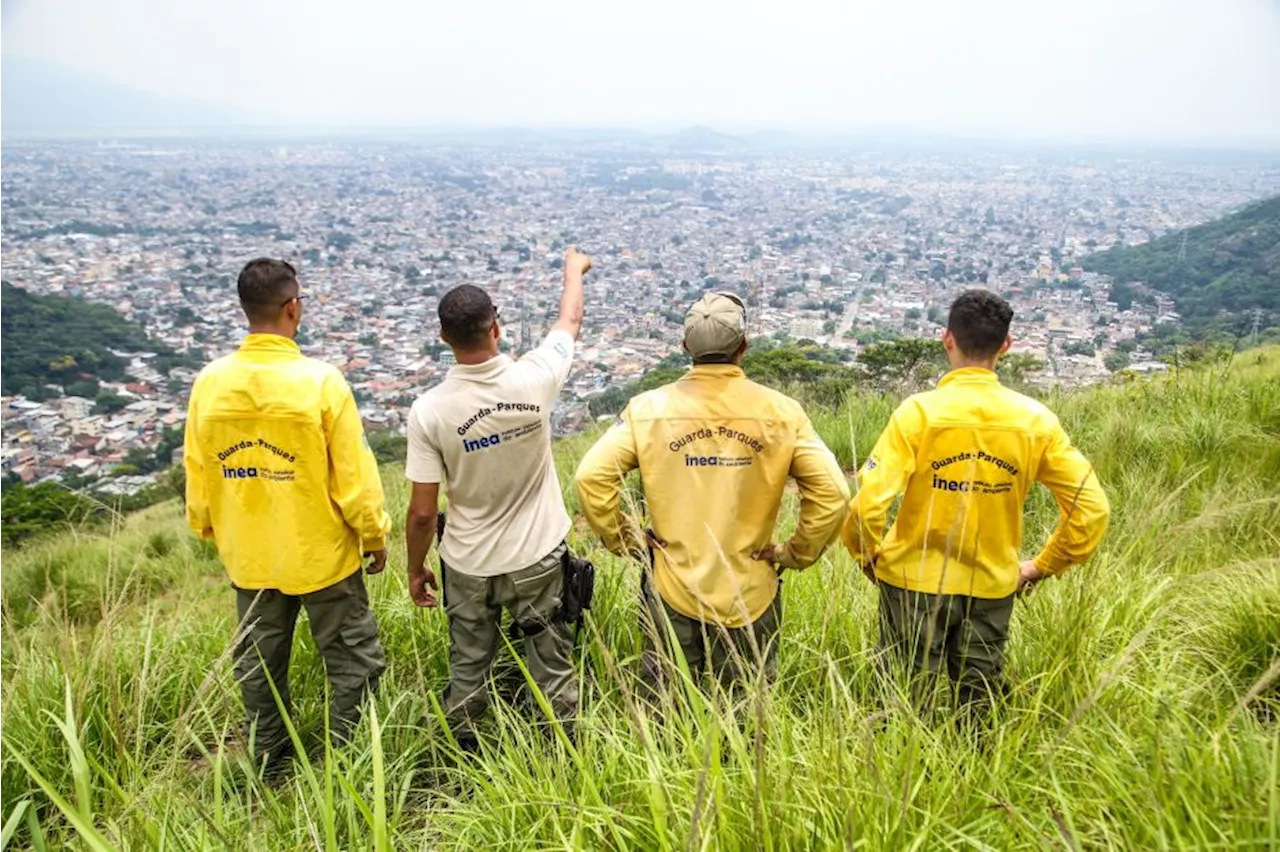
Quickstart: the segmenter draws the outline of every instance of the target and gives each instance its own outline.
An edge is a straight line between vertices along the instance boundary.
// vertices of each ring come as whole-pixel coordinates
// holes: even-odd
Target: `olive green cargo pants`
[[[375,689],[387,662],[377,634],[377,622],[370,608],[362,571],[358,571],[329,587],[296,597],[273,589],[254,590],[236,588],[241,640],[236,648],[235,675],[240,684],[246,710],[247,734],[253,741],[255,760],[278,759],[293,753],[286,726],[270,684],[274,684],[286,712],[290,710],[289,666],[295,627],[300,610],[305,607],[309,618],[311,633],[322,658],[330,685],[329,708],[329,729],[335,741],[345,741],[360,717],[361,704],[366,693]]]
[[[578,689],[572,662],[573,643],[567,626],[555,618],[560,605],[563,580],[561,560],[566,548],[562,545],[530,567],[494,577],[471,576],[446,565],[443,570],[444,602],[449,626],[450,648],[450,682],[442,700],[445,717],[459,739],[474,737],[473,723],[485,713],[489,704],[491,668],[498,649],[502,610],[507,609],[524,634],[526,664],[531,678],[551,705],[556,718],[569,727],[577,713]]]
[[[731,628],[689,617],[671,608],[650,586],[649,578],[646,573],[641,580],[642,601],[641,624],[644,646],[642,658],[643,681],[651,693],[664,689],[674,675],[674,658],[670,652],[672,639],[678,645],[693,676],[700,677],[709,672],[725,689],[746,680],[756,671],[762,671],[768,681],[776,675],[778,637],[783,615],[781,582],[774,600],[762,615],[749,625]]]
[[[1015,597],[988,599],[959,595],[941,595],[907,590],[882,582],[880,588],[880,624],[879,655],[883,665],[887,663],[909,673],[913,701],[924,710],[930,708],[932,695],[944,667],[956,691],[960,706],[971,713],[984,714],[995,695],[1003,690],[1004,653]]]

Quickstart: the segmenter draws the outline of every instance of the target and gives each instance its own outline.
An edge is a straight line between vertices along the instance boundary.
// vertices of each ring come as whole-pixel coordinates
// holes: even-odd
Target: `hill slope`
[[[248,786],[235,759],[216,749],[238,722],[239,703],[227,652],[234,629],[234,604],[212,549],[188,536],[177,504],[134,515],[111,535],[69,536],[3,556],[3,800],[10,811],[29,801],[50,849],[92,830],[121,848],[299,848],[370,848],[384,836],[389,848],[942,848],[1263,848],[1280,838],[1275,774],[1280,762],[1280,559],[1280,349],[1241,354],[1231,367],[1052,396],[1049,401],[1094,463],[1116,509],[1108,538],[1095,561],[1043,586],[1017,606],[1008,665],[1010,691],[994,738],[983,752],[957,734],[945,709],[934,720],[918,721],[878,685],[874,665],[876,593],[838,548],[803,574],[787,575],[779,679],[771,691],[745,690],[733,706],[708,701],[695,689],[652,716],[635,703],[631,670],[639,649],[637,567],[599,552],[580,526],[569,538],[600,570],[585,653],[584,710],[576,750],[540,735],[532,708],[498,701],[481,755],[459,756],[440,726],[437,697],[447,675],[447,630],[442,613],[416,610],[406,596],[400,526],[408,495],[399,469],[383,471],[396,528],[390,570],[368,582],[390,666],[374,706],[379,727],[364,723],[353,746],[323,760],[323,684],[315,651],[300,629],[292,681],[299,735],[317,761],[282,790]],[[892,410],[892,399],[859,394],[844,409],[812,411],[816,427],[849,465],[865,455]],[[1038,490],[1028,507],[1027,550],[1039,543],[1058,514],[1050,498]],[[585,436],[556,445],[563,482],[593,438]],[[795,524],[795,499],[787,498],[781,535]],[[20,819],[16,843],[31,842]]]
[[[1253,321],[1247,313],[1255,309],[1263,310],[1262,329],[1280,325],[1280,195],[1249,206],[1221,219],[1161,237],[1145,245],[1115,248],[1084,258],[1082,265],[1087,270],[1108,274],[1120,285],[1139,281],[1173,297],[1186,324],[1193,330],[1219,329],[1240,334],[1242,325]]]
[[[109,306],[71,297],[38,295],[4,282],[1,286],[3,310],[0,325],[0,373],[4,395],[20,394],[38,400],[54,395],[45,385],[58,385],[67,393],[93,398],[98,381],[125,381],[128,361],[112,352],[150,352],[160,356],[158,367],[186,362],[168,347],[150,339],[139,326],[123,318]]]

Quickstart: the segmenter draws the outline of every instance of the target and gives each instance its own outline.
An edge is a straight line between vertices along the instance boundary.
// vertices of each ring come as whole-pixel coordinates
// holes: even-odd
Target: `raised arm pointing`
[[[567,250],[564,265],[564,288],[559,317],[552,329],[566,331],[576,341],[579,337],[583,319],[584,302],[583,293],[583,277],[591,268],[592,262],[590,257],[571,247]]]

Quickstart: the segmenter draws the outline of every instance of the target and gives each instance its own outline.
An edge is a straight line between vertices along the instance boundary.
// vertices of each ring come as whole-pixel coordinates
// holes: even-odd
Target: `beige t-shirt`
[[[444,381],[415,400],[409,415],[406,476],[415,483],[445,483],[448,499],[448,520],[440,551],[449,568],[472,576],[496,576],[529,567],[545,557],[563,542],[572,524],[565,507],[551,452],[551,410],[571,368],[574,339],[565,331],[552,331],[539,347],[516,361],[502,354],[482,364],[452,366]]]

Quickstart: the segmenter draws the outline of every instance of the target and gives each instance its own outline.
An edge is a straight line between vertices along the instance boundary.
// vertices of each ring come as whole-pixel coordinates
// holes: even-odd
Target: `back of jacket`
[[[274,335],[250,335],[238,351],[204,368],[192,390],[186,431],[185,456],[189,524],[202,536],[214,540],[233,584],[246,589],[272,588],[290,594],[303,594],[330,586],[359,569],[361,552],[382,549],[389,527],[376,461],[366,443],[354,397],[337,369],[302,355],[293,341]]]
[[[1054,574],[1087,559],[1102,540],[1110,508],[1090,464],[1070,442],[1055,415],[1042,404],[1002,386],[993,372],[967,367],[949,373],[934,390],[911,397],[898,408],[859,475],[859,488],[843,532],[846,545],[863,563],[874,561],[879,580],[915,591],[997,598],[1012,594],[1017,586],[1025,500],[1034,482],[1043,482],[1055,496],[1062,513],[1060,522],[1036,562],[1043,572]],[[883,537],[887,509],[899,493],[903,498],[893,528]]]
[[[683,379],[633,398],[618,424],[584,459],[577,478],[585,515],[611,548],[617,549],[619,533],[617,505],[601,498],[614,491],[601,485],[621,470],[639,467],[654,534],[666,544],[655,553],[654,584],[664,600],[680,613],[734,627],[755,621],[768,607],[779,589],[775,567],[752,558],[753,552],[770,543],[788,477],[795,476],[800,488],[803,515],[785,561],[798,568],[814,562],[835,534],[846,511],[847,483],[835,459],[816,434],[798,402],[748,380],[740,368],[728,364],[693,367]]]

